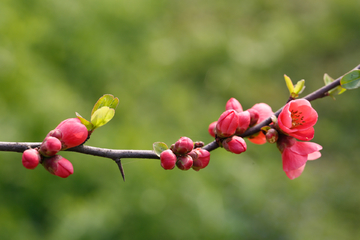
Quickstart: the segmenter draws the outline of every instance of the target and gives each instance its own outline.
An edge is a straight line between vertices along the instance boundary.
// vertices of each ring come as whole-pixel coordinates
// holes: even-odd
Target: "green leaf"
[[[168,149],[168,147],[165,143],[161,142],[157,142],[153,143],[153,149],[156,155],[158,155],[160,158],[160,154],[164,151]]]
[[[303,79],[301,80],[299,80],[296,84],[294,88],[294,92],[297,96],[302,93],[305,88],[305,80]]]
[[[339,95],[346,91],[346,89],[340,86],[338,86],[334,88],[328,92],[329,94],[330,95],[334,98],[335,95]]]
[[[84,118],[79,114],[76,112],[76,115],[79,120],[80,120],[83,125],[85,125],[88,131],[92,131],[94,128],[93,124]]]
[[[292,94],[294,91],[294,86],[291,80],[288,76],[284,74],[284,78],[288,89],[290,94]]]
[[[115,114],[115,110],[107,106],[103,106],[95,111],[92,115],[91,118],[91,123],[93,124],[94,128],[94,129],[104,125],[112,119]]]
[[[329,91],[328,90],[329,96],[331,96],[335,101],[335,95],[339,95],[346,91],[346,89],[340,86],[338,86],[334,88]],[[325,73],[324,76],[324,81],[325,85],[328,85],[334,81],[334,79],[329,76],[329,75]]]
[[[360,70],[354,70],[344,75],[340,81],[341,86],[346,89],[354,89],[360,87]]]
[[[334,79],[330,77],[327,73],[325,73],[323,78],[325,85],[328,85],[334,81]]]
[[[95,112],[95,111],[105,106],[110,107],[108,108],[116,109],[117,106],[119,102],[119,99],[110,94],[106,94],[99,98],[99,99],[94,106],[91,113],[91,117]]]

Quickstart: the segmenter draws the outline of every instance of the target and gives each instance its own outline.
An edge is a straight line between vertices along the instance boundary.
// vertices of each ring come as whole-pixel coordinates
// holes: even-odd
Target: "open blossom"
[[[316,143],[310,142],[299,142],[293,137],[281,135],[277,143],[278,148],[282,154],[283,169],[288,177],[291,179],[294,179],[300,176],[302,173],[308,160],[313,160],[318,159],[321,155],[320,151],[322,148],[322,146]]]
[[[270,117],[274,114],[271,108],[268,104],[262,103],[257,103],[259,104],[255,104],[251,109],[253,111],[255,110],[259,115],[259,117],[256,124],[257,124]],[[256,136],[249,137],[248,139],[252,142],[256,144],[263,144],[267,142],[266,139],[265,135],[260,131]]]
[[[279,115],[277,124],[282,131],[287,134],[300,140],[307,141],[311,140],[314,136],[314,129],[313,127],[317,121],[318,115],[316,111],[312,107],[309,101],[304,99],[298,99],[291,101],[285,105],[282,111]]]

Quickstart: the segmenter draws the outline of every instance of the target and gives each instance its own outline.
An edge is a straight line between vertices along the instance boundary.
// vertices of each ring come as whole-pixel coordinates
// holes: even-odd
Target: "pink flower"
[[[299,142],[293,137],[282,135],[278,139],[277,145],[282,154],[283,169],[288,177],[291,179],[294,179],[300,176],[302,173],[308,160],[313,160],[318,159],[321,155],[320,151],[322,148],[322,146],[316,143],[310,142]]]
[[[258,112],[259,116],[257,123],[257,124],[263,121],[274,114],[271,108],[268,104],[264,103],[257,103],[250,109],[255,110]]]
[[[307,141],[311,140],[314,136],[314,129],[313,127],[317,121],[318,117],[317,113],[311,106],[309,101],[305,99],[296,99],[298,100],[293,100],[286,104],[282,111],[279,115],[277,123],[280,129],[285,133],[300,140]]]
[[[85,125],[82,124],[78,118],[70,118],[63,121],[56,127],[55,131],[51,131],[50,133],[55,134],[63,144],[63,150],[77,146],[83,143],[87,139],[88,135],[88,131]]]
[[[209,134],[213,137],[215,137],[216,131],[216,129],[217,121],[212,122],[209,126],[208,129]]]
[[[160,154],[160,162],[162,167],[166,170],[170,170],[174,168],[176,164],[177,158],[175,154],[169,149],[168,149],[164,151]]]
[[[47,159],[43,162],[43,166],[46,167],[44,168],[54,175],[64,178],[65,178],[71,175],[74,171],[71,162],[59,155],[56,155],[52,157]]]
[[[197,148],[193,150],[188,154],[192,157],[193,161],[193,163],[192,168],[197,171],[204,168],[209,164],[210,158],[210,152],[209,152],[206,150],[201,148]]]
[[[177,156],[177,160],[176,165],[179,169],[184,170],[188,170],[192,167],[193,163],[193,160],[191,156],[189,155],[186,155],[182,156]]]
[[[41,154],[46,157],[54,156],[56,154],[61,150],[62,146],[62,145],[61,141],[57,138],[51,136],[47,136],[42,143],[39,150],[40,154]]]
[[[246,151],[247,147],[245,140],[241,137],[237,136],[234,136],[230,138],[226,138],[222,143],[223,146],[226,150],[236,154],[239,154]]]
[[[183,155],[188,153],[193,149],[194,145],[193,141],[190,138],[186,137],[182,137],[174,144],[174,148],[173,146],[172,151],[176,154]]]
[[[238,126],[238,116],[236,111],[234,110],[226,110],[226,111],[222,113],[217,122],[216,128],[216,132],[218,136],[222,138],[229,137],[235,134],[236,130]]]
[[[24,151],[22,155],[22,163],[24,167],[28,169],[32,169],[36,168],[39,163],[41,159],[41,157],[39,153],[36,149],[28,149]]]
[[[227,102],[225,107],[227,111],[228,110],[234,110],[239,113],[243,111],[243,109],[241,105],[238,100],[234,98],[230,98]]]
[[[242,111],[244,112],[237,113],[238,117],[238,126],[236,132],[237,135],[239,135],[243,133],[249,128],[250,124],[251,115],[249,111]]]
[[[257,124],[272,116],[274,114],[271,108],[268,104],[262,103],[257,103],[259,104],[255,104],[251,109],[257,111],[257,112],[259,115],[259,117],[256,123]],[[256,144],[262,144],[266,143],[266,138],[264,134],[260,131],[257,135],[249,137],[248,139],[252,142]]]

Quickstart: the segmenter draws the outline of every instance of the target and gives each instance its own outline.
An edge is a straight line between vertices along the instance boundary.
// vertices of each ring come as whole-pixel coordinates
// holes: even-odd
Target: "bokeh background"
[[[236,97],[246,109],[258,102],[266,102],[276,111],[289,98],[282,74],[287,74],[295,81],[306,79],[305,95],[322,86],[324,72],[336,78],[360,64],[360,2],[356,0],[280,1],[206,0],[102,0],[0,0],[0,141],[15,141],[38,142],[63,119],[75,116],[75,111],[89,119],[92,107],[98,98],[107,92],[120,98],[120,102],[115,117],[109,124],[95,131],[88,143],[93,146],[120,149],[151,149],[153,142],[162,141],[170,145],[183,135],[207,143],[213,140],[207,133],[207,125],[217,119],[229,98]],[[360,92],[352,89],[335,99],[325,98],[312,102],[319,115],[314,141],[324,146],[321,159],[308,163],[302,177],[290,181],[282,170],[280,153],[274,145],[254,145],[248,142],[248,151],[240,156],[218,149],[213,152],[209,166],[199,172],[174,170],[166,171],[161,168],[158,160],[140,159],[123,159],[127,182],[123,182],[116,164],[111,160],[69,152],[61,154],[73,162],[75,174],[66,179],[51,175],[40,166],[34,170],[26,170],[21,163],[21,153],[0,152],[0,239],[189,239],[360,239],[360,233],[360,143],[359,139],[360,127]]]

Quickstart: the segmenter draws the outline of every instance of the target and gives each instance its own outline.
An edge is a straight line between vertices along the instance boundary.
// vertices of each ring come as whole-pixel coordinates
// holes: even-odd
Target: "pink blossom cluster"
[[[285,105],[277,119],[266,128],[253,135],[246,137],[252,142],[256,144],[263,144],[267,142],[276,143],[278,148],[282,154],[283,169],[288,177],[292,179],[299,177],[302,173],[308,160],[313,160],[318,159],[321,155],[319,151],[323,148],[318,143],[308,142],[314,138],[314,126],[318,118],[317,112],[312,107],[309,101],[304,99],[297,99],[289,102]],[[256,104],[248,110],[244,111],[241,105],[235,98],[230,98],[226,104],[226,111],[222,113],[218,120],[210,124],[208,130],[211,136],[215,137],[218,143],[228,151],[238,154],[246,151],[247,146],[245,140],[238,135],[243,134],[247,129],[257,124],[274,115],[270,106],[264,103],[260,103]],[[299,143],[296,139],[303,141]]]
[[[248,128],[253,126],[259,123],[274,114],[270,106],[264,103],[260,103],[256,104],[251,108],[244,111],[241,105],[237,99],[232,98],[227,101],[225,108],[226,110],[220,116],[218,120],[210,124],[208,130],[211,136],[215,137],[217,139],[221,146],[225,148],[226,150],[236,154],[239,154],[246,151],[247,147],[246,143],[242,137],[238,136],[244,133]],[[262,144],[266,142],[266,138],[262,131],[248,138],[250,141],[257,144]]]
[[[25,168],[29,169],[33,169],[37,167],[40,162],[44,166],[46,170],[55,175],[60,177],[65,178],[72,174],[73,174],[73,167],[70,161],[57,154],[59,151],[74,147],[79,145],[85,142],[88,136],[88,131],[86,127],[82,124],[78,118],[70,118],[63,121],[53,130],[49,132],[39,147],[34,149],[28,149],[23,152],[22,159],[22,163]]]
[[[206,150],[200,147],[204,144],[194,143],[190,138],[186,137],[182,137],[168,149],[164,151],[160,154],[160,161],[161,165],[164,169],[169,170],[173,169],[176,165],[179,169],[184,170],[188,170],[191,168],[197,171],[204,168],[209,164],[210,158],[210,153]]]

